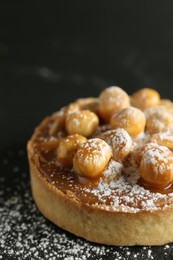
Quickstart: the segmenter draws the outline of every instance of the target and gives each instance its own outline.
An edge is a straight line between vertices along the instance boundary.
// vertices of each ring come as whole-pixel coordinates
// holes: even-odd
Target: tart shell
[[[67,190],[65,193],[54,186],[46,179],[40,171],[37,163],[37,159],[33,148],[34,134],[27,146],[30,171],[32,194],[38,208],[45,217],[61,228],[87,240],[97,243],[120,246],[145,245],[162,245],[173,241],[173,206],[169,204],[168,208],[154,210],[152,211],[140,211],[135,213],[111,211],[97,207],[96,206],[83,203],[75,197],[73,193]]]

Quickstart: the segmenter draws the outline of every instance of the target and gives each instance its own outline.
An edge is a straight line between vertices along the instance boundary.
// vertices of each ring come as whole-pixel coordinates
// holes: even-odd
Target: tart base
[[[28,146],[28,153],[30,170],[32,194],[39,210],[45,217],[61,228],[87,240],[98,243],[112,245],[121,246],[144,245],[160,245],[172,242],[173,240],[173,207],[169,206],[169,208],[161,210],[143,211],[134,213],[110,211],[83,203],[77,199],[72,193],[67,191],[64,193],[50,183],[42,174],[37,166],[34,153],[32,146],[32,141],[29,141]]]

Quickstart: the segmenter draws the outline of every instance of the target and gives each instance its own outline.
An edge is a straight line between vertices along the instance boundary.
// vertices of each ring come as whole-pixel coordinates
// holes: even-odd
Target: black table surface
[[[79,97],[98,96],[101,90],[112,85],[119,85],[130,94],[137,89],[147,86],[157,89],[163,98],[173,99],[173,18],[172,14],[173,4],[170,0],[164,4],[160,1],[68,1],[58,1],[53,4],[44,1],[19,4],[13,2],[0,3],[0,32],[1,36],[0,47],[0,160],[0,259],[64,259],[69,260],[76,259],[173,259],[173,248],[171,244],[158,247],[116,247],[93,244],[72,235],[55,226],[44,218],[39,212],[35,205],[31,195],[29,173],[26,150],[26,144],[37,124],[46,116]]]

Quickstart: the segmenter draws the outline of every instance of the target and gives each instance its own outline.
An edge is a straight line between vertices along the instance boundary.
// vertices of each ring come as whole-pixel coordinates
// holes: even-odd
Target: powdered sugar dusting
[[[160,146],[158,147],[152,148],[145,152],[143,156],[143,162],[144,166],[152,165],[152,168],[157,175],[161,174],[161,175],[166,173],[168,170],[173,171],[173,158],[172,154],[168,148],[164,146]]]
[[[132,147],[132,140],[128,133],[122,128],[117,128],[119,129],[111,130],[107,131],[100,135],[99,137],[107,142],[112,148],[114,159],[117,160],[124,158],[130,151]]]
[[[137,184],[137,180],[139,177],[139,172],[135,172],[133,177],[133,182],[130,183],[127,176],[122,173],[122,169],[119,164],[112,160],[109,165],[107,169],[104,171],[103,176],[99,181],[97,186],[94,188],[83,188],[84,192],[89,193],[87,194],[92,194],[98,198],[98,201],[94,204],[97,206],[108,210],[115,211],[129,212],[134,213],[140,211],[151,211],[156,210],[160,208],[168,207],[167,203],[173,202],[173,194],[171,193],[167,195],[158,193],[153,193]],[[112,178],[108,179],[111,174]],[[136,183],[134,183],[134,180],[136,180]]]
[[[166,132],[162,132],[164,133],[159,133],[158,136],[160,139],[161,140],[165,140],[173,142],[173,135],[170,134],[172,133]]]
[[[115,104],[117,108],[118,107],[120,106],[121,108],[123,107],[127,107],[129,104],[129,98],[125,91],[124,91],[119,87],[115,86],[111,86],[107,88],[106,89],[106,90],[101,93],[100,97],[100,101],[101,103],[109,105],[110,104]]]
[[[91,164],[91,163],[96,166],[100,164],[101,160],[106,161],[107,161],[108,155],[109,154],[111,153],[111,149],[107,144],[107,143],[102,140],[97,138],[93,138],[82,144],[77,153],[79,155],[78,157],[80,161],[84,161],[84,165]],[[81,152],[82,150],[83,152],[83,153]],[[85,153],[86,151],[86,155]]]
[[[166,111],[159,110],[152,114],[151,114],[147,120],[146,125],[146,130],[150,132],[151,133],[155,133],[164,132],[168,130],[170,128],[171,130],[173,123],[173,117],[171,113],[167,111]]]
[[[115,179],[117,180],[120,176],[122,172],[123,167],[122,164],[117,162],[113,160],[112,159],[106,168],[103,172],[103,178],[108,178]]]

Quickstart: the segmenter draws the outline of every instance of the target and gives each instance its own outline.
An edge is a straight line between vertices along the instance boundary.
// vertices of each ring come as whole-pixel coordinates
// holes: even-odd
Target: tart
[[[97,243],[121,246],[126,245],[161,245],[166,243],[173,242],[173,146],[173,103],[169,100],[163,100],[156,90],[145,88],[141,89],[130,96],[119,87],[113,86],[103,90],[97,98],[82,98],[71,103],[52,115],[44,119],[36,129],[27,146],[30,170],[32,194],[36,204],[42,214],[56,225],[78,236]]]

